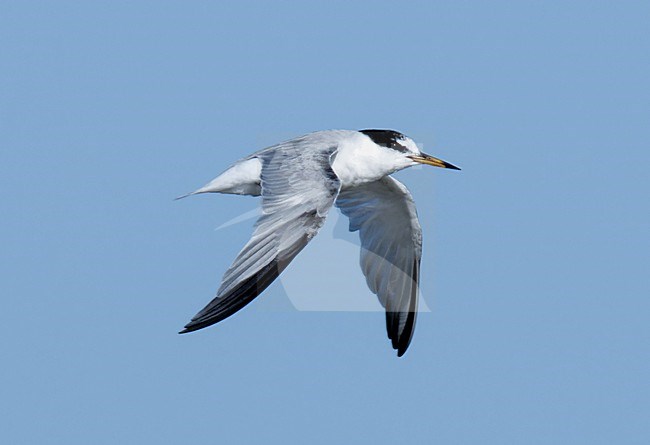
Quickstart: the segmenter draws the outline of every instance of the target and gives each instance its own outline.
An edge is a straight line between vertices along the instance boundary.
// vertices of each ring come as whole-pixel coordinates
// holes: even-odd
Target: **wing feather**
[[[262,162],[261,181],[262,209],[263,213],[256,223],[254,233],[224,275],[216,297],[189,322],[181,333],[189,332],[204,328],[225,319],[247,305],[273,282],[293,259],[318,232],[339,191],[340,183],[331,166],[331,157],[335,153],[337,145],[332,143],[332,138],[308,135],[259,152],[257,156]]]
[[[414,202],[405,186],[392,177],[385,177],[377,181],[341,190],[335,204],[350,219],[350,231],[359,231],[361,246],[360,264],[370,290],[378,296],[380,302],[386,310],[386,329],[393,348],[402,356],[408,347],[414,332],[419,296],[418,286],[422,244],[421,231]]]

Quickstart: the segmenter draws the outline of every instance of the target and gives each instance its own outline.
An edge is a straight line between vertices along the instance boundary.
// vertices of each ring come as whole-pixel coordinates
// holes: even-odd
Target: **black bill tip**
[[[455,170],[460,170],[462,169],[452,164],[445,161],[442,161],[444,166],[444,168]]]

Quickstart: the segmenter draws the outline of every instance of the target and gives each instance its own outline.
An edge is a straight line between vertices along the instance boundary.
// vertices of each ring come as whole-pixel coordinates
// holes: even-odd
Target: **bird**
[[[247,305],[269,286],[319,231],[333,206],[349,219],[349,232],[358,232],[361,246],[360,265],[370,291],[376,295],[385,310],[387,335],[398,357],[403,356],[412,341],[417,314],[422,246],[422,232],[413,198],[405,186],[390,175],[405,168],[421,164],[455,170],[461,170],[454,165],[420,151],[414,140],[397,131],[384,129],[326,130],[306,134],[260,150],[236,162],[217,177],[198,190],[178,198],[207,193],[261,196],[261,215],[256,222],[252,236],[225,273],[216,296],[186,324],[180,334],[200,330],[226,319]]]

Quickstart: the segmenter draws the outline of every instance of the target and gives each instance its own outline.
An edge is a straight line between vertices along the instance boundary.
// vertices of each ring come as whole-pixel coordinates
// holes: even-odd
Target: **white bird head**
[[[383,155],[391,157],[397,170],[412,166],[419,164],[431,165],[437,167],[458,170],[461,169],[447,162],[422,152],[420,150],[412,139],[394,130],[367,129],[359,131],[367,136],[378,146],[388,150],[383,150]]]

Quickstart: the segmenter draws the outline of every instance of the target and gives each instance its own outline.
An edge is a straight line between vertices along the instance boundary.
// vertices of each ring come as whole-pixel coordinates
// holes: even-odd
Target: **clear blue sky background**
[[[261,443],[407,443],[646,444],[650,439],[650,215],[648,169],[650,165],[650,4],[646,1],[577,1],[249,2],[167,1],[41,2],[4,0],[0,7],[0,185],[1,207],[0,440],[8,444]],[[256,200],[212,195],[173,203],[172,198],[205,183],[238,157],[286,138],[322,128],[395,128],[413,137],[432,153],[463,167],[463,172],[416,169],[398,175],[414,193],[425,233],[422,287],[434,311],[421,315],[411,349],[399,360],[387,344],[382,314],[264,310],[288,299],[280,282],[234,318],[200,333],[180,337],[175,332],[214,295],[222,273],[250,234],[251,221],[216,232],[214,227],[254,207]],[[310,292],[310,275],[294,286]]]

